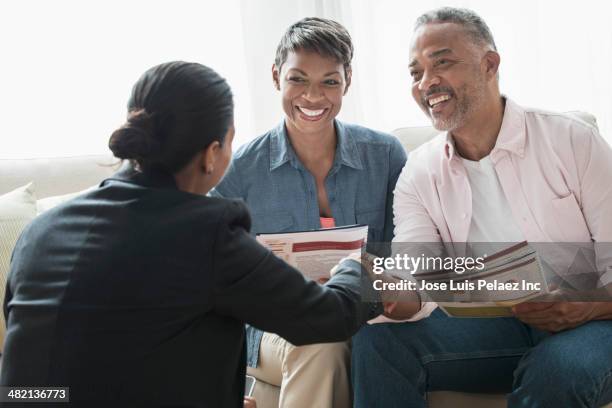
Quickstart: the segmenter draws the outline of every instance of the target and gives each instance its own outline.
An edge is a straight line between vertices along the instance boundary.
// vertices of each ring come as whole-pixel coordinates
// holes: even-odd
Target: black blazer
[[[0,384],[16,386],[70,386],[71,406],[141,406],[242,407],[245,369],[244,322],[266,331],[277,333],[295,345],[346,340],[368,319],[380,312],[380,306],[360,302],[360,277],[356,261],[345,261],[339,273],[324,286],[305,280],[302,275],[261,246],[249,235],[250,217],[244,204],[239,201],[201,196],[178,191],[171,175],[139,173],[128,166],[94,190],[38,217],[24,231],[14,250],[4,306],[8,330],[5,344]]]

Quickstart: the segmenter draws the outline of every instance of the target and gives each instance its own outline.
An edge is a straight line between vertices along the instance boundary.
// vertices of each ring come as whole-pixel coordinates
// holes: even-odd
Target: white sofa
[[[20,229],[41,210],[52,206],[70,197],[75,193],[97,184],[118,169],[118,160],[106,155],[40,159],[28,159],[20,160],[0,159],[0,258],[0,300],[3,300],[9,256]],[[429,406],[435,408],[497,408],[506,406],[504,395],[458,393],[446,391],[428,393]],[[400,128],[393,132],[401,141],[408,152],[439,133],[430,127]],[[255,387],[254,394],[258,401],[258,408],[270,408],[278,406],[278,387],[258,381]],[[32,182],[34,186],[17,192],[21,195],[20,209],[3,207],[2,195]],[[0,319],[0,346],[4,341],[4,324],[3,315]],[[592,116],[579,114],[584,119],[594,124],[595,120]],[[17,227],[6,228],[7,222],[18,221]],[[606,408],[612,408],[611,403]]]
[[[98,183],[106,177],[114,173],[119,164],[119,160],[109,155],[98,155],[27,159],[0,159],[0,196],[30,182],[34,183],[36,195],[38,199],[61,195],[76,192],[92,186]]]

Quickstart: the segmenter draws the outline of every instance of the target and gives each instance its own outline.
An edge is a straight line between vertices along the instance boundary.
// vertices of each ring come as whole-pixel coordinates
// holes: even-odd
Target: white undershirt
[[[487,256],[504,249],[514,244],[525,240],[515,221],[491,160],[487,156],[478,162],[462,159],[470,184],[472,192],[472,218],[467,240],[471,245],[471,256]],[[436,303],[425,301],[421,306],[421,310],[409,319],[399,321],[390,319],[381,315],[367,323],[398,323],[408,321],[416,321],[429,316],[436,307]]]
[[[493,164],[488,156],[478,161],[472,161],[461,158],[470,183],[472,195],[472,217],[467,241],[471,243],[497,243],[497,245],[477,245],[475,255],[480,256],[498,251],[511,245],[505,245],[525,241],[524,237],[513,216],[507,199],[502,188]]]

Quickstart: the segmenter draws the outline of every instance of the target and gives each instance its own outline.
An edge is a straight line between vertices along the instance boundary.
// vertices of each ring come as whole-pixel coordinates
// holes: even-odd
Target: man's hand
[[[384,310],[383,315],[388,318],[401,321],[410,319],[412,317],[421,309],[421,298],[417,291],[399,290],[388,290],[380,292]],[[398,283],[400,279],[385,273],[378,276],[386,283]]]
[[[589,321],[593,320],[596,308],[596,303],[592,302],[575,302],[559,301],[557,302],[528,302],[516,305],[512,309],[515,316],[523,322],[538,329],[554,333],[576,327]]]
[[[247,396],[244,396],[244,408],[257,408],[257,406],[255,398]]]
[[[405,320],[409,319],[420,310],[420,301],[416,302],[412,302],[406,301],[401,302],[395,301],[397,302],[383,302],[384,311],[383,314],[384,316],[394,320]]]

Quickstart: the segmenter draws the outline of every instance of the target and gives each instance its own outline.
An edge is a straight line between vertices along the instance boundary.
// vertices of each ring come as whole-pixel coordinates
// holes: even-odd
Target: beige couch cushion
[[[30,182],[26,184],[0,196],[0,220],[13,219],[21,219],[26,218],[31,219],[36,216],[36,203],[37,199],[33,183]]]
[[[0,305],[3,305],[5,292],[7,277],[10,266],[11,255],[16,242],[25,226],[36,216],[36,196],[34,190],[33,184],[30,183],[6,194],[0,196]],[[4,318],[4,313],[0,313],[0,353],[4,342],[6,326]]]
[[[406,151],[409,152],[421,145],[430,140],[441,132],[430,126],[424,126],[422,127],[406,127],[395,129],[392,133],[400,142]]]
[[[61,195],[48,197],[38,200],[36,204],[37,208],[37,214],[40,214],[52,208],[69,200],[96,188],[97,184],[84,190],[79,191]]]
[[[54,158],[22,159],[0,159],[0,173],[3,177],[0,181],[0,194],[3,194],[29,182],[33,182],[36,189],[37,197],[42,198],[76,192],[82,190],[98,183],[115,172],[118,168],[119,159],[106,155],[96,155],[92,156],[85,156]]]

